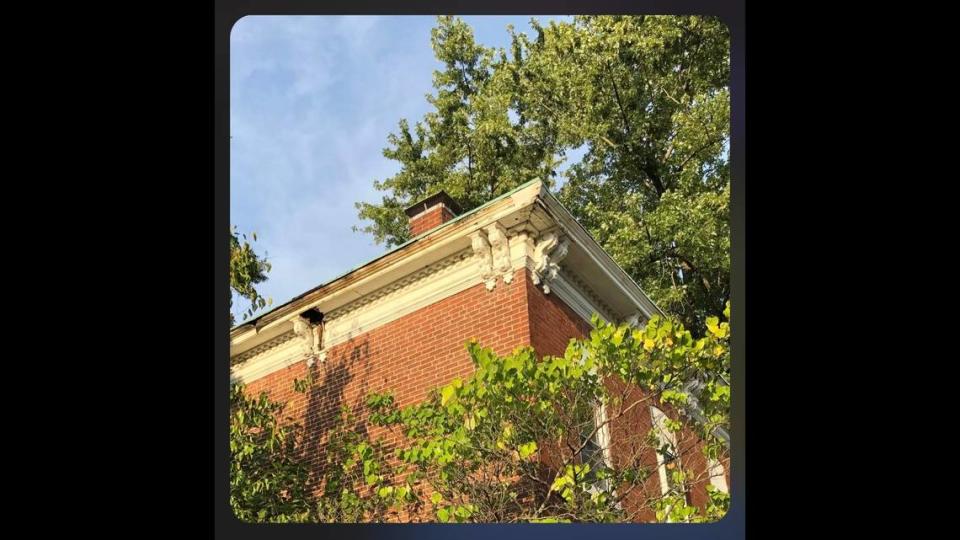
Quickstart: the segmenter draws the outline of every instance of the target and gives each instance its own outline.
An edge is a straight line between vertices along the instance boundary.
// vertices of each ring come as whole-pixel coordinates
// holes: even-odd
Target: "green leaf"
[[[442,495],[438,492],[434,492],[431,496],[431,500],[434,505],[435,503],[435,505],[440,503],[442,499]]]
[[[519,455],[521,459],[525,459],[535,453],[537,449],[537,443],[532,441],[521,445],[518,448]]]
[[[720,320],[716,317],[712,316],[707,318],[706,323],[707,329],[713,334],[719,337],[722,337],[722,332],[718,325]]]
[[[472,505],[461,505],[457,506],[454,513],[457,518],[457,522],[462,522],[469,518],[473,514],[473,509]]]
[[[570,477],[565,475],[557,478],[552,484],[550,490],[553,491],[559,491],[565,486],[573,483],[573,479]]]
[[[619,347],[622,343],[627,330],[627,326],[623,326],[625,327],[618,328],[616,332],[615,331],[612,337],[611,340],[614,346]]]
[[[448,402],[452,399],[456,390],[451,384],[442,388],[441,393],[441,405],[446,406]]]
[[[441,508],[437,510],[437,516],[440,522],[445,523],[449,521],[450,515],[448,508]]]

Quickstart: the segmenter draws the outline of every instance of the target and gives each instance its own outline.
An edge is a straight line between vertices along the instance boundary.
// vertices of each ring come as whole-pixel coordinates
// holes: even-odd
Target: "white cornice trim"
[[[587,288],[567,271],[561,267],[561,270],[551,282],[551,291],[567,304],[571,309],[583,318],[586,322],[591,323],[592,314],[596,311],[607,323],[615,320],[610,308],[597,299]]]
[[[396,293],[413,287],[434,275],[447,269],[465,259],[471,253],[467,250],[463,250],[388,285],[366,295],[352,302],[327,313],[326,318],[328,322],[337,319],[342,318],[360,309],[389,298]]]
[[[331,312],[325,323],[324,348],[328,349],[427,306],[482,282],[471,259],[472,250],[464,250],[340,309]]]
[[[283,333],[276,337],[235,357],[231,359],[234,364],[241,364],[265,352],[275,348],[297,337],[294,331],[289,331]]]
[[[644,315],[648,319],[654,315],[663,315],[662,311],[653,303],[633,280],[626,273],[599,245],[589,234],[555,198],[548,193],[544,193],[540,200],[550,216],[557,221],[564,232],[571,238],[617,287]]]
[[[465,250],[391,285],[332,312],[325,321],[322,354],[347,341],[483,282],[472,258],[472,250]],[[248,351],[238,358],[243,362],[232,369],[231,382],[250,382],[304,360],[303,345],[293,331],[288,331],[268,342]],[[556,278],[551,281],[552,292],[588,323],[594,311],[608,321],[612,320],[611,309],[604,304],[578,279],[562,267]]]
[[[230,374],[230,383],[249,383],[284,368],[291,367],[304,359],[303,353],[300,342],[292,331],[282,334],[286,339],[277,343],[275,339],[268,343],[274,346],[261,350],[244,362],[232,368]],[[261,349],[262,345],[255,349]]]
[[[299,297],[265,314],[258,319],[231,331],[231,350],[233,354],[241,354],[249,347],[258,345],[264,340],[260,336],[273,333],[288,326],[290,319],[307,310],[314,308],[322,312],[330,311],[365,295],[370,290],[391,282],[421,267],[436,261],[467,247],[469,240],[466,236],[480,228],[512,216],[524,215],[540,194],[545,192],[541,182],[531,182],[528,186],[490,202],[490,206],[475,213],[469,212],[445,223],[412,242],[385,254],[379,258]]]
[[[316,354],[322,361],[330,349],[354,338],[483,282],[472,258],[472,250],[468,249],[457,253],[327,314],[324,321],[323,349]],[[251,382],[304,359],[303,343],[290,331],[241,355],[246,361],[232,369],[231,381]]]

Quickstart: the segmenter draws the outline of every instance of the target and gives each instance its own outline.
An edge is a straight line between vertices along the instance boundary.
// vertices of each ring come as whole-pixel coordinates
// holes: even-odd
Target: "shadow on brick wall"
[[[369,343],[365,341],[354,344],[352,340],[343,346],[338,347],[339,351],[328,356],[324,363],[315,363],[310,369],[315,383],[307,392],[307,402],[304,420],[305,429],[303,443],[301,447],[302,455],[310,464],[308,483],[311,490],[319,490],[322,486],[325,471],[326,459],[324,448],[328,433],[333,429],[342,408],[347,405],[357,420],[352,430],[364,436],[368,435],[363,413],[364,402],[368,387],[368,375],[372,367],[370,362]],[[357,384],[350,386],[355,379]]]

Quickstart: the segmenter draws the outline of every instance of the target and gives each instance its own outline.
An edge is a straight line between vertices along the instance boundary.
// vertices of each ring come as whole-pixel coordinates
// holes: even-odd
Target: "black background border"
[[[717,15],[729,26],[731,38],[731,210],[732,276],[731,327],[732,331],[731,508],[724,520],[710,524],[564,524],[556,525],[412,524],[253,525],[238,521],[230,510],[228,500],[228,430],[227,419],[229,372],[229,321],[224,317],[215,317],[213,351],[217,361],[210,366],[213,391],[212,445],[214,469],[213,504],[215,537],[222,538],[315,538],[317,534],[356,537],[431,538],[454,534],[461,538],[484,538],[492,534],[502,537],[530,538],[545,535],[555,538],[602,534],[608,537],[680,538],[744,538],[746,525],[745,446],[745,289],[745,103],[745,8],[743,0],[723,3],[704,0],[645,1],[538,2],[470,1],[445,2],[409,1],[402,4],[368,0],[363,2],[331,0],[322,3],[303,0],[220,0],[215,2],[214,23],[214,208],[212,228],[215,268],[224,268],[228,259],[228,244],[220,239],[220,232],[229,227],[229,36],[234,23],[245,15],[338,15],[342,14],[419,15],[446,14],[471,15],[666,14]],[[228,313],[229,294],[226,273],[215,273],[213,287],[215,295],[214,313]]]

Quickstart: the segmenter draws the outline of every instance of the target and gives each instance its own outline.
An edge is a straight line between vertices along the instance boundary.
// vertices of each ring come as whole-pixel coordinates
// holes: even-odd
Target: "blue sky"
[[[350,230],[357,223],[355,201],[378,201],[381,195],[373,187],[373,181],[386,179],[399,171],[399,165],[381,155],[387,138],[402,117],[416,122],[430,109],[424,96],[432,91],[431,73],[442,66],[433,56],[429,35],[436,18],[428,16],[248,16],[238,21],[231,32],[231,158],[230,220],[242,232],[257,232],[256,251],[267,254],[272,266],[268,281],[258,287],[278,305],[385,252],[385,247],[375,244],[371,236]],[[463,16],[473,28],[478,43],[504,47],[510,43],[506,27],[510,23],[519,31],[531,32],[528,16]],[[235,298],[234,314],[238,321],[247,303]],[[539,20],[569,19],[568,17],[535,17]]]

